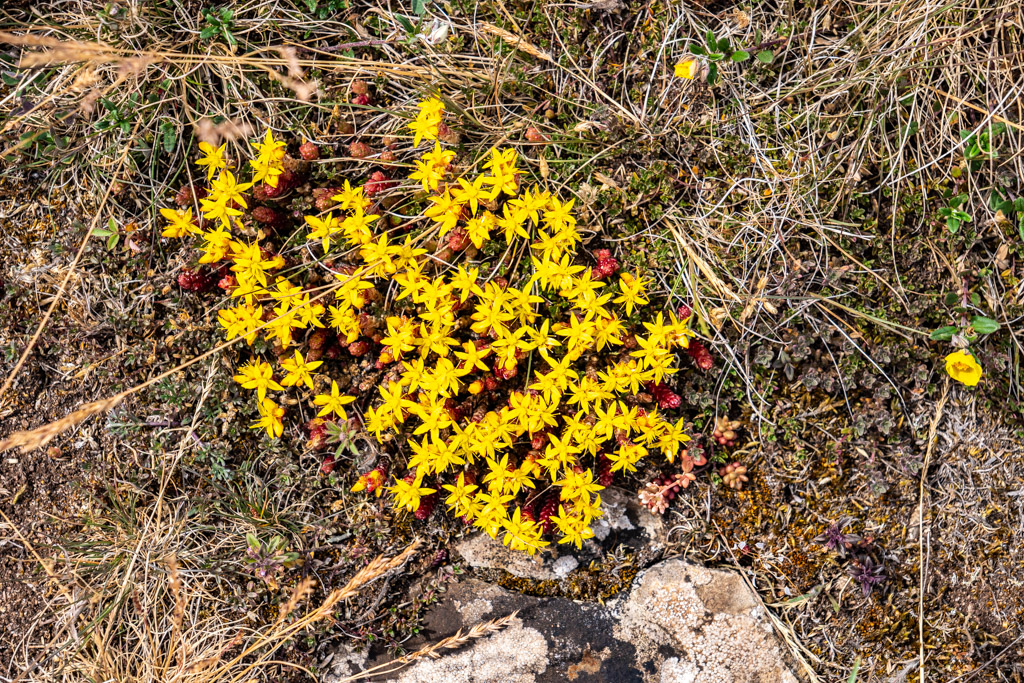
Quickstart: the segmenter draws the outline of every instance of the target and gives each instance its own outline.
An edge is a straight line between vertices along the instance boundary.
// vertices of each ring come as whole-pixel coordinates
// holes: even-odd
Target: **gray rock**
[[[408,643],[409,650],[430,643],[484,621],[519,611],[518,617],[503,631],[477,640],[457,651],[434,660],[422,660],[387,680],[405,683],[452,681],[459,683],[597,681],[621,683],[723,683],[730,680],[757,683],[796,683],[801,680],[789,663],[789,657],[772,632],[761,602],[736,573],[709,569],[674,558],[656,565],[637,576],[629,592],[605,606],[555,598],[539,598],[517,594],[472,578],[452,586],[441,603],[427,613],[427,633],[421,644]]]
[[[499,541],[491,538],[485,533],[479,532],[458,542],[455,549],[470,566],[480,569],[502,569],[518,577],[536,580],[555,580],[562,578],[554,571],[552,552],[540,552],[532,556],[520,551],[513,551]]]
[[[775,637],[760,600],[735,572],[709,569],[679,560],[669,560],[651,568],[638,577],[628,597],[616,607],[615,637],[635,643],[639,662],[656,663],[661,672],[660,681],[691,681],[695,683],[710,683],[718,681],[748,681],[760,683],[794,683],[798,680],[786,662],[786,656]]]
[[[392,679],[397,683],[489,683],[498,681],[512,683],[532,683],[537,680],[536,676],[547,668],[549,659],[548,644],[544,636],[536,629],[524,626],[521,620],[515,619],[501,631],[479,640],[463,649],[435,660],[421,659]]]
[[[323,683],[339,683],[356,674],[365,668],[367,657],[366,653],[360,653],[342,644],[337,648],[320,663],[320,668],[324,673]]]
[[[570,555],[564,555],[555,560],[552,565],[552,569],[555,575],[560,579],[565,577],[579,566],[579,563],[576,558]]]

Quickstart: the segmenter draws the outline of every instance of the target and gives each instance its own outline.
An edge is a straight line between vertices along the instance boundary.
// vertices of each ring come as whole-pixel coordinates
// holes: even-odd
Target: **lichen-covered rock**
[[[638,576],[629,592],[606,605],[521,595],[473,578],[451,586],[444,599],[428,613],[422,641],[405,644],[410,651],[490,619],[503,617],[518,609],[518,617],[503,631],[481,639],[436,660],[422,660],[386,679],[398,683],[434,683],[438,681],[468,683],[560,683],[564,681],[624,683],[797,683],[801,680],[789,663],[789,656],[774,635],[760,600],[735,572],[708,569],[675,558],[656,565]]]
[[[460,541],[456,546],[456,551],[471,567],[479,569],[502,569],[518,577],[536,580],[555,580],[562,577],[557,574],[553,566],[553,559],[551,553],[539,553],[532,556],[520,551],[514,551],[497,540],[479,532]]]
[[[670,560],[651,568],[638,577],[630,595],[618,606],[615,636],[636,644],[638,661],[656,664],[662,672],[661,681],[691,681],[695,683],[713,683],[719,681],[749,681],[753,683],[794,683],[798,680],[790,670],[758,598],[746,585],[738,573],[710,569],[678,560]],[[666,648],[675,654],[665,657]]]
[[[476,641],[455,653],[435,659],[426,659],[418,661],[392,679],[397,683],[490,683],[499,681],[510,683],[532,683],[537,680],[536,676],[548,668],[549,648],[547,640],[538,630],[525,626],[521,620],[515,619],[501,631]]]

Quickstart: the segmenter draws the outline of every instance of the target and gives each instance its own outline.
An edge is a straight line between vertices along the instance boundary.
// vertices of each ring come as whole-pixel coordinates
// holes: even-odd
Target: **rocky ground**
[[[192,252],[160,237],[154,208],[169,206],[187,179],[198,135],[273,124],[295,150],[315,139],[330,163],[315,164],[293,207],[314,205],[313,188],[388,171],[383,142],[430,82],[458,108],[458,150],[467,165],[500,143],[517,149],[534,180],[573,194],[589,244],[606,246],[624,266],[647,268],[656,280],[660,306],[690,304],[713,363],[706,370],[689,361],[672,383],[692,434],[710,458],[661,515],[642,505],[638,492],[668,471],[651,462],[603,492],[607,512],[582,550],[555,545],[534,558],[507,550],[439,510],[422,522],[351,486],[377,455],[368,447],[340,451],[332,468],[299,425],[273,443],[246,429],[254,414],[231,380],[237,354],[216,353],[60,434],[40,449],[0,453],[0,680],[218,680],[260,663],[257,680],[346,680],[371,666],[376,681],[1019,681],[1024,675],[1024,464],[1020,371],[1024,238],[1014,200],[1020,195],[1020,8],[1012,3],[905,4],[888,12],[838,2],[800,6],[625,2],[546,7],[523,2],[425,7],[422,20],[390,7],[320,1],[239,7],[230,18],[153,3],[126,11],[105,2],[75,16],[65,3],[16,3],[0,19],[4,30],[115,45],[117,56],[78,43],[72,56],[40,41],[6,46],[0,57],[0,158],[0,382],[11,373],[55,296],[60,301],[0,404],[0,439],[59,420],[80,406],[145,382],[214,347],[220,294],[183,291],[177,276],[194,265]],[[772,60],[723,61],[718,83],[674,78],[672,66],[710,30]],[[313,621],[300,622],[378,556],[394,557],[417,539],[416,552]],[[986,374],[975,389],[948,378],[942,357],[965,342],[977,353]],[[231,50],[225,31],[250,51],[288,43],[297,50],[246,63]],[[741,489],[724,486],[720,469],[733,461],[747,469]],[[720,443],[713,434],[722,419],[734,421],[735,443]],[[280,544],[280,553],[253,551],[247,536]],[[991,333],[973,329],[978,315],[999,324]],[[87,235],[112,223],[119,239]],[[950,227],[955,206],[969,217]]]

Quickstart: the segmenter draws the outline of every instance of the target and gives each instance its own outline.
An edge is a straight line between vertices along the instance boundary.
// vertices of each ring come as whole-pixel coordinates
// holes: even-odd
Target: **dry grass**
[[[225,556],[242,556],[236,529],[224,529],[220,534],[200,533],[190,521],[188,500],[166,501],[134,493],[138,498],[119,508],[115,517],[97,520],[75,546],[63,548],[47,560],[51,575],[63,588],[54,597],[50,608],[59,621],[49,643],[36,642],[26,633],[18,653],[28,664],[14,680],[53,681],[105,680],[130,681],[238,681],[280,672],[292,665],[274,658],[278,651],[319,622],[330,621],[338,605],[389,573],[406,565],[420,544],[415,542],[393,557],[378,556],[350,578],[345,585],[326,594],[316,604],[303,608],[313,590],[311,579],[300,581],[282,602],[276,618],[264,622],[230,608],[225,599],[232,594]]]

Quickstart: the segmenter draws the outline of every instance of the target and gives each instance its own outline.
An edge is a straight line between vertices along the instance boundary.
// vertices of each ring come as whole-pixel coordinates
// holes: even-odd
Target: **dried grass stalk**
[[[436,659],[441,656],[440,651],[458,649],[471,641],[485,637],[503,629],[518,615],[518,610],[504,617],[477,624],[464,633],[461,628],[454,634],[402,657],[366,670],[341,680],[340,683],[344,683],[370,677],[390,674],[418,659],[427,658]]]
[[[278,623],[282,622],[296,609],[298,605],[312,590],[313,582],[312,578],[307,577],[301,581],[294,589],[290,597],[280,609],[276,622]]]
[[[481,22],[479,25],[484,32],[494,35],[505,41],[517,49],[530,55],[554,64],[556,62],[549,53],[542,50],[533,45],[520,36],[517,36],[506,30],[487,22]]]
[[[61,433],[79,424],[93,415],[113,409],[123,400],[126,394],[122,393],[108,398],[86,404],[63,418],[31,430],[14,432],[0,443],[0,452],[13,448],[19,447],[25,453],[44,446]]]
[[[232,680],[240,680],[298,632],[315,622],[328,617],[339,601],[356,594],[362,586],[406,562],[417,550],[421,542],[418,538],[401,553],[393,558],[387,559],[381,554],[360,571],[343,587],[330,593],[322,604],[305,616],[289,624],[284,624],[282,618],[277,620],[270,631],[261,635],[252,643],[230,661],[223,664],[203,679],[208,683],[214,683],[229,674],[233,676]],[[240,672],[235,669],[245,658],[267,647],[256,660],[249,664]],[[295,598],[296,605],[300,598]],[[301,583],[296,592],[302,588]]]
[[[332,592],[314,612],[315,618],[320,618],[332,611],[335,605],[340,601],[356,595],[361,587],[406,562],[417,550],[421,542],[418,538],[401,553],[393,558],[387,559],[382,555],[377,557],[361,570],[343,587]]]

